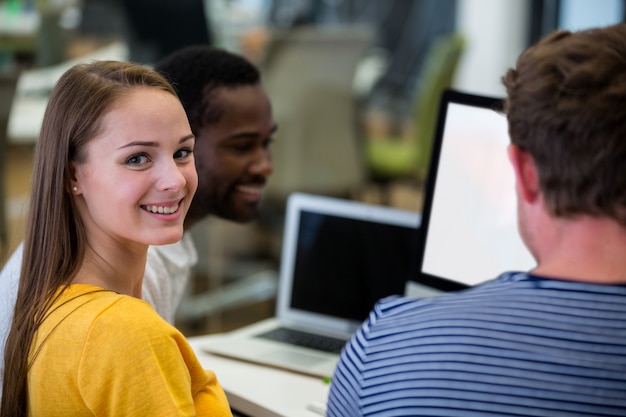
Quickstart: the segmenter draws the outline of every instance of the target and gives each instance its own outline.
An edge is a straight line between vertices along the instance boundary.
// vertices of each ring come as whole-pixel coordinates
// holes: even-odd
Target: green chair
[[[415,94],[412,111],[414,128],[413,134],[409,138],[392,136],[378,137],[367,136],[365,146],[365,157],[369,180],[382,188],[383,200],[386,200],[387,188],[392,181],[399,180],[409,180],[419,184],[423,183],[428,172],[433,138],[435,132],[438,109],[441,95],[445,89],[451,87],[465,43],[462,35],[456,33],[443,36],[435,40],[428,53]]]
[[[272,149],[274,172],[264,191],[265,205],[273,201],[284,207],[288,195],[295,191],[343,197],[362,187],[366,179],[360,139],[357,134],[355,123],[357,109],[353,81],[358,64],[374,41],[374,32],[371,27],[359,25],[336,26],[301,26],[286,30],[272,30],[265,58],[261,66],[263,85],[272,101],[273,114],[279,126]]]

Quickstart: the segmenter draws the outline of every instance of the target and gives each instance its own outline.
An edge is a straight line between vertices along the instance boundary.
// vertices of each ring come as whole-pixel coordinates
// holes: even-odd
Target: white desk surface
[[[128,48],[126,44],[119,42],[114,42],[86,56],[64,62],[54,66],[23,71],[20,76],[10,114],[7,132],[9,143],[16,143],[33,144],[37,141],[48,99],[48,95],[57,81],[64,72],[76,63],[94,60],[120,60],[124,61],[128,59]]]
[[[320,417],[322,413],[311,411],[308,407],[315,404],[325,404],[330,386],[320,379],[291,372],[235,360],[207,353],[202,350],[202,345],[221,335],[215,335],[192,337],[187,339],[204,367],[215,372],[219,382],[226,393],[232,409],[253,417]]]

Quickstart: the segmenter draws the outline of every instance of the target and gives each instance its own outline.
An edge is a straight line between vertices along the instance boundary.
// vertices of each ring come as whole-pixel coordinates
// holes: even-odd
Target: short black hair
[[[161,60],[155,65],[155,70],[162,74],[174,87],[185,109],[192,131],[196,134],[201,127],[219,121],[224,110],[214,103],[213,99],[215,90],[222,87],[231,88],[260,84],[260,71],[244,57],[228,51],[206,45],[193,45],[181,49],[172,53]]]

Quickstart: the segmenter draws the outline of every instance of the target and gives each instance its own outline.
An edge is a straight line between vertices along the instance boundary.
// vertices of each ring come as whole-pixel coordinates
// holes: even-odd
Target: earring
[[[78,192],[78,187],[77,186],[73,186],[73,189],[72,187],[73,192],[76,192],[74,193]]]

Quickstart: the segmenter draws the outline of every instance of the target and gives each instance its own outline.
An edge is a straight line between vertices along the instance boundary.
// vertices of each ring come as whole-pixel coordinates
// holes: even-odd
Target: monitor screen
[[[466,94],[454,91],[446,91],[442,97],[428,180],[425,191],[421,229],[417,282],[443,290],[453,290],[469,287],[496,277],[504,271],[517,270],[529,270],[535,266],[535,262],[521,240],[517,227],[517,217],[513,170],[507,156],[507,147],[509,140],[506,116],[501,112],[502,104],[501,99]]]

